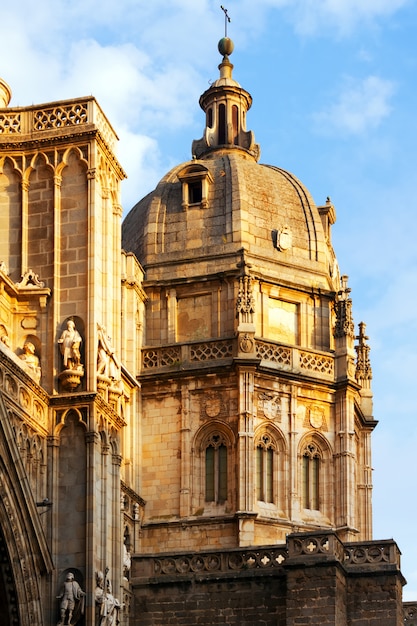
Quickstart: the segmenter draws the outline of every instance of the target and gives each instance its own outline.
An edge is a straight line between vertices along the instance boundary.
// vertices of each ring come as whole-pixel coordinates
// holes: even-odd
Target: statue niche
[[[79,386],[84,375],[84,367],[82,362],[81,349],[83,340],[81,335],[77,328],[73,318],[69,318],[66,322],[66,325],[57,342],[59,346],[62,359],[62,370],[59,376],[60,381],[63,388],[68,391],[73,391]]]
[[[122,607],[118,599],[113,596],[111,583],[107,576],[109,570],[107,567],[104,574],[100,571],[96,573],[95,605],[96,609],[96,617],[95,626],[115,626],[120,623],[119,614]]]
[[[109,403],[115,406],[122,393],[121,382],[121,364],[112,345],[110,336],[108,335],[105,327],[97,323],[97,335],[98,339],[97,348],[97,370],[96,368],[98,390]]]
[[[74,573],[70,571],[66,575],[65,580],[62,585],[57,600],[59,598],[60,620],[56,626],[63,626],[66,624],[73,626],[78,623],[84,613],[84,606],[85,592],[82,590],[80,585],[75,579]]]

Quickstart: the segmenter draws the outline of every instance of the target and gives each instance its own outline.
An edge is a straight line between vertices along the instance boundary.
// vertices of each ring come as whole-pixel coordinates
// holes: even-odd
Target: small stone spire
[[[344,274],[341,278],[341,287],[336,296],[336,321],[334,333],[335,338],[347,336],[352,339],[354,339],[354,325],[352,315],[352,302],[350,298],[350,292],[351,290],[348,286],[348,277]]]
[[[0,77],[0,109],[2,108],[6,108],[9,104],[11,99],[12,93],[11,89],[7,83],[2,79]]]
[[[369,355],[370,348],[366,341],[370,338],[366,334],[366,326],[364,322],[359,322],[359,335],[355,338],[359,341],[355,348],[357,354],[356,371],[356,378],[361,384],[363,386],[369,387],[369,382],[372,378],[372,372]]]
[[[206,115],[206,125],[203,137],[192,142],[192,153],[195,158],[202,158],[206,153],[219,149],[243,149],[258,160],[260,155],[259,145],[255,143],[253,131],[246,131],[246,114],[252,104],[252,96],[237,83],[232,77],[233,66],[229,58],[234,49],[233,41],[225,36],[218,42],[218,49],[223,58],[219,66],[220,76],[200,98],[199,103]]]

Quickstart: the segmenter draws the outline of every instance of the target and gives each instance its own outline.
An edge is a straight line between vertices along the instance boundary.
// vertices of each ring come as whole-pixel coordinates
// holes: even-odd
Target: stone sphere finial
[[[228,56],[233,52],[234,48],[234,44],[232,40],[228,37],[224,37],[219,41],[218,45],[218,49],[220,53],[223,57]]]

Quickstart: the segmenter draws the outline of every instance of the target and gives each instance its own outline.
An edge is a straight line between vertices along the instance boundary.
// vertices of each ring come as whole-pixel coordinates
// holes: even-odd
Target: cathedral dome
[[[200,97],[200,105],[206,113],[206,125],[203,137],[192,144],[193,159],[175,167],[160,181],[155,190],[142,199],[128,214],[123,225],[123,245],[126,250],[134,252],[145,269],[148,279],[161,279],[164,274],[172,278],[181,276],[187,263],[193,263],[193,274],[199,271],[202,275],[231,271],[242,251],[249,254],[254,271],[292,282],[295,271],[298,283],[332,289],[336,265],[330,241],[330,227],[334,220],[334,209],[329,200],[323,208],[316,206],[308,190],[294,175],[280,168],[259,163],[260,150],[251,131],[245,131],[246,114],[251,105],[252,98],[232,77],[232,66],[226,53],[220,65],[220,78]],[[231,52],[232,46],[219,45],[219,50]]]

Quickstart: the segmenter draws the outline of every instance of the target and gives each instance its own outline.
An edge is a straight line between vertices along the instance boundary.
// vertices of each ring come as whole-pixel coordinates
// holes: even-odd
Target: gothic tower
[[[90,97],[23,108],[9,108],[10,90],[2,80],[0,84],[0,327],[2,438],[3,485],[1,517],[5,567],[14,585],[0,581],[0,597],[6,596],[16,615],[4,624],[56,624],[59,614],[56,597],[61,583],[70,571],[86,593],[85,623],[94,625],[96,608],[93,600],[96,572],[107,570],[118,596],[128,576],[123,569],[123,555],[133,548],[135,516],[141,501],[135,490],[136,477],[131,460],[134,449],[137,384],[128,368],[134,366],[132,351],[137,348],[138,324],[130,328],[130,347],[125,351],[125,336],[121,329],[122,309],[135,321],[140,313],[140,268],[132,255],[121,254],[121,228],[120,183],[125,176],[114,153],[117,137],[95,99]],[[19,541],[9,541],[12,536],[24,537]]]
[[[373,418],[367,339],[362,324],[355,353],[355,336],[347,278],[340,275],[330,237],[336,211],[329,198],[323,206],[316,206],[308,190],[294,175],[280,168],[259,163],[260,150],[251,131],[246,130],[246,116],[253,99],[234,79],[229,57],[234,48],[230,38],[219,42],[220,76],[199,99],[206,118],[203,137],[192,144],[192,159],[173,168],[160,182],[155,190],[137,204],[123,221],[123,249],[134,252],[145,271],[144,289],[147,296],[140,381],[142,389],[140,493],[146,502],[141,541],[142,552],[209,549],[282,543],[290,532],[334,529],[342,541],[370,539],[372,531],[370,435],[376,423]]]

